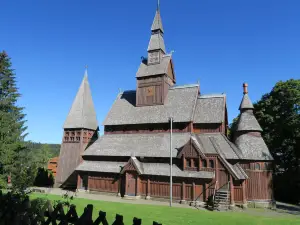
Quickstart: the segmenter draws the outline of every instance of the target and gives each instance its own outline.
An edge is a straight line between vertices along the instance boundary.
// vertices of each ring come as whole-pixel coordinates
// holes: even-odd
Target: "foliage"
[[[14,71],[11,67],[10,59],[4,51],[0,53],[0,186],[5,187],[7,180],[8,175],[12,173],[17,170],[15,163],[19,153],[26,150],[24,143],[24,138],[26,135],[26,126],[24,126],[25,121],[24,119],[25,115],[22,107],[17,106],[17,102],[20,96],[20,95],[16,86],[16,80],[15,76]],[[12,174],[13,176],[16,174]]]
[[[278,199],[292,202],[296,201],[300,202],[300,195],[299,191],[300,187],[300,80],[294,80],[292,79],[285,82],[280,81],[275,86],[270,93],[266,94],[254,105],[257,118],[264,131],[263,134],[264,139],[270,150],[274,158],[276,167],[274,168],[275,176],[275,194]],[[285,193],[288,189],[288,197]]]
[[[25,143],[27,144],[26,145],[28,149],[35,150],[48,149],[49,154],[50,158],[56,157],[59,156],[60,148],[60,144],[48,144],[38,143],[29,141]]]
[[[280,200],[299,203],[300,199],[300,117],[300,80],[291,79],[284,82],[282,81],[277,82],[270,93],[265,94],[254,106],[255,110],[254,112],[257,119],[263,130],[263,137],[268,147],[274,158],[274,181],[275,199]],[[235,119],[231,125],[231,133],[233,133],[237,120]]]
[[[59,204],[63,205],[62,206],[67,208],[68,209],[69,209],[74,198],[72,194],[71,196],[70,194],[68,191],[60,197],[62,198],[58,200],[54,200],[53,202],[53,206],[54,208]]]

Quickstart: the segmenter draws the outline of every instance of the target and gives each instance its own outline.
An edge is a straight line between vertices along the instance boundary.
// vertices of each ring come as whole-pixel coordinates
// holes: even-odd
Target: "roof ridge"
[[[199,84],[185,84],[187,85],[182,85],[170,87],[169,90],[176,89],[191,88],[195,87],[199,87]]]

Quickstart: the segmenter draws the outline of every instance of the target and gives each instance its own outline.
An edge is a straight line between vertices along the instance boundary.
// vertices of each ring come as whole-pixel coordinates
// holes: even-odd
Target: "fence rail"
[[[9,193],[4,195],[0,191],[0,225],[71,225],[69,224],[78,225],[98,225],[102,224],[105,225],[110,225],[106,217],[106,212],[100,211],[95,221],[92,217],[94,208],[92,204],[87,205],[84,210],[81,216],[78,215],[75,205],[71,205],[68,209],[67,213],[65,213],[64,206],[60,203],[53,207],[50,201],[37,208],[33,206],[28,197],[22,200],[21,196],[17,195],[13,195]],[[112,225],[124,225],[123,219],[123,215],[116,214],[115,219]],[[142,225],[142,219],[134,217],[132,224],[135,225]],[[153,221],[153,225],[163,225],[159,223],[154,221]]]

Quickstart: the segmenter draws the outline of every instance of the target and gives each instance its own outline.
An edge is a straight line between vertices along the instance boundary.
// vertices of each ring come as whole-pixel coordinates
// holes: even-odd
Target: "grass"
[[[93,218],[97,218],[99,210],[106,211],[109,224],[113,223],[116,214],[120,214],[124,216],[124,221],[125,225],[131,224],[134,217],[142,218],[142,224],[147,225],[151,225],[155,221],[162,223],[164,225],[194,225],[198,224],[211,225],[242,225],[285,225],[300,224],[300,217],[284,214],[275,216],[271,213],[265,213],[265,215],[259,215],[259,213],[251,214],[244,212],[211,212],[203,210],[199,210],[186,208],[175,208],[177,207],[170,208],[166,206],[144,205],[110,202],[99,201],[77,198],[75,198],[71,203],[76,205],[77,212],[80,216],[87,204],[93,204],[94,206]],[[61,196],[34,193],[30,195],[30,199],[41,198],[46,198],[52,201],[61,199]]]

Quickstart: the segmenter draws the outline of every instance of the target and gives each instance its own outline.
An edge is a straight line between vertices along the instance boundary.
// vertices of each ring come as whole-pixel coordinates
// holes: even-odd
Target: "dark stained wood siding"
[[[246,191],[246,196],[248,200],[271,200],[273,195],[272,190],[273,190],[272,185],[272,176],[271,163],[265,162],[249,162],[247,163],[242,163],[241,166],[243,167],[249,178],[245,181]]]
[[[91,176],[89,176],[88,181],[88,186],[89,190],[93,191],[106,192],[114,193],[118,193],[119,188],[119,184],[118,180],[115,179],[115,175],[102,173],[104,174],[99,174]]]
[[[219,124],[193,124],[193,129],[194,133],[210,133],[223,132],[224,128],[223,130],[223,124],[221,123]]]
[[[119,125],[115,125],[105,126],[104,129],[104,134],[125,134],[144,133],[150,133],[148,134],[155,133],[169,133],[170,131],[170,124],[168,123],[165,123],[161,124],[147,124]],[[173,123],[173,132],[176,133],[187,132],[191,132],[191,128],[190,123],[175,123],[177,122]]]
[[[137,80],[137,93],[136,100],[137,106],[163,104],[164,95],[163,84],[163,80],[162,76],[153,76],[151,77],[146,77],[141,79],[141,78]]]
[[[234,181],[234,199],[235,203],[243,203],[243,192],[242,181]]]

